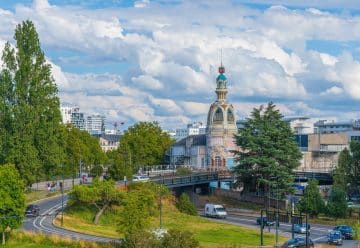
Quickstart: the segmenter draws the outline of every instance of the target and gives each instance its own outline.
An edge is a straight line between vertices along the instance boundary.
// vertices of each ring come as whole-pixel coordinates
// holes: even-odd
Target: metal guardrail
[[[221,179],[218,174],[219,173],[213,172],[215,173],[204,173],[185,175],[165,176],[158,178],[152,178],[151,181],[157,183],[165,185],[169,187],[177,187],[190,185],[194,185],[198,184],[207,183]]]

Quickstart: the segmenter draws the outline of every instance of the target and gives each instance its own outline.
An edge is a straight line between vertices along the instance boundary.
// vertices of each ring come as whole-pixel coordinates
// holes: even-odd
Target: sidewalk
[[[54,190],[56,191],[59,190],[59,183],[63,180],[51,180],[47,181],[44,181],[32,184],[31,190],[43,190],[48,191],[48,183],[50,184],[53,182],[55,182],[57,186],[56,186]],[[63,184],[64,190],[67,190],[72,188],[73,184],[73,179],[65,179]],[[74,181],[74,185],[79,185],[82,179],[80,178],[75,178]],[[88,176],[86,184],[87,183],[91,183],[93,178]]]

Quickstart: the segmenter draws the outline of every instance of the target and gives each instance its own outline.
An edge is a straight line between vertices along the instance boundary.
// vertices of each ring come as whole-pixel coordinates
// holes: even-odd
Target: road
[[[73,239],[77,239],[100,242],[114,242],[119,241],[114,239],[91,235],[83,234],[62,229],[53,225],[53,221],[58,211],[61,211],[61,195],[55,197],[43,200],[36,203],[40,208],[40,216],[36,217],[26,217],[23,224],[23,229],[28,231],[37,232],[41,232],[45,234],[54,234],[62,236],[67,236]],[[242,226],[259,230],[260,234],[260,227],[256,223],[256,217],[235,215],[230,214],[225,220],[211,219],[212,221],[224,222]],[[325,225],[313,224],[311,226],[311,234],[310,238],[313,240],[315,244],[325,244],[327,239],[326,236],[333,227]],[[279,235],[291,237],[291,224],[281,223],[279,229]],[[351,248],[355,247],[356,241],[346,240],[342,247]],[[271,232],[275,233],[275,228],[271,226]],[[68,201],[66,194],[64,197],[64,202]],[[268,232],[268,228],[266,226],[264,233]],[[302,235],[304,234],[296,234],[296,236]]]
[[[69,237],[75,240],[81,240],[101,242],[117,242],[117,240],[98,236],[83,234],[76,232],[70,231],[57,227],[53,225],[53,221],[58,211],[61,211],[61,195],[55,197],[43,200],[35,203],[40,207],[40,216],[36,217],[26,217],[23,223],[22,229],[34,232],[40,232],[48,235],[52,234]],[[64,201],[66,202],[68,196],[64,195]]]
[[[256,222],[256,217],[245,216],[235,215],[229,214],[225,220],[211,219],[216,221],[229,223],[247,227],[256,229],[260,231],[260,226]],[[327,235],[332,228],[333,230],[333,226],[324,225],[316,224],[311,224],[310,237],[316,245],[322,244],[326,244],[327,239]],[[291,238],[291,224],[287,223],[280,223],[279,230],[279,235],[286,236]],[[344,240],[344,244],[340,247],[349,248],[353,248],[357,242],[353,240]],[[275,234],[275,227],[271,227],[270,231]],[[295,234],[295,237],[300,236],[305,237],[305,234]],[[269,231],[268,227],[264,227],[264,233]],[[275,244],[275,239],[274,242]]]

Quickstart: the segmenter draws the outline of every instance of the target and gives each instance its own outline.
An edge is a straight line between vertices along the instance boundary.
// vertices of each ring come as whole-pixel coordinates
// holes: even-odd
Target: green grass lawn
[[[32,190],[32,191],[25,193],[25,200],[26,204],[49,197],[60,194],[62,192],[58,191],[54,192],[50,192],[43,190]]]
[[[65,247],[68,248],[109,248],[112,246],[109,244],[100,244],[92,242],[80,241],[75,241],[68,238],[64,238],[59,236],[51,235],[53,236],[45,236],[44,234],[34,233],[19,231],[13,231],[10,236],[5,246],[0,246],[6,248],[61,248]]]
[[[174,205],[165,203],[163,209],[162,222],[164,227],[168,229],[173,228],[184,230],[187,230],[193,233],[196,239],[199,240],[203,247],[224,247],[229,244],[232,248],[233,245],[256,246],[260,244],[260,233],[259,229],[250,229],[234,225],[212,221],[212,220],[195,216],[186,215],[179,212]],[[92,223],[95,213],[95,209],[90,207],[80,206],[68,208],[64,217],[64,227],[71,230],[80,231],[86,233],[118,238],[123,237],[123,234],[117,232],[117,223],[120,217],[118,213],[122,208],[113,209],[106,211],[104,215],[101,217],[100,222],[97,226]],[[271,245],[275,243],[275,236],[264,232],[264,244]],[[158,215],[151,218],[151,225],[153,229],[159,226],[159,213],[156,214]],[[60,225],[60,218],[58,217],[55,224]],[[287,239],[281,236],[279,241],[284,241]]]

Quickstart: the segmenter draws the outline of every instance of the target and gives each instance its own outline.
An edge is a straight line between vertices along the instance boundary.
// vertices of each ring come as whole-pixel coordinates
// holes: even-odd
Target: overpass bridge
[[[201,185],[209,185],[210,182],[234,182],[236,178],[230,174],[224,174],[217,172],[201,172],[185,175],[167,175],[159,176],[151,178],[151,182],[162,184],[167,187],[171,189],[185,187]],[[315,179],[319,181],[319,185],[331,185],[333,181],[332,177],[330,173],[314,172],[294,172],[294,182],[306,182],[310,179]]]
[[[167,175],[151,178],[151,182],[162,184],[170,188],[183,187],[197,185],[201,185],[208,184],[215,181],[222,182],[233,182],[235,179],[235,177],[231,175],[224,174],[220,174],[217,172],[207,172],[205,173],[196,173],[185,175]]]

